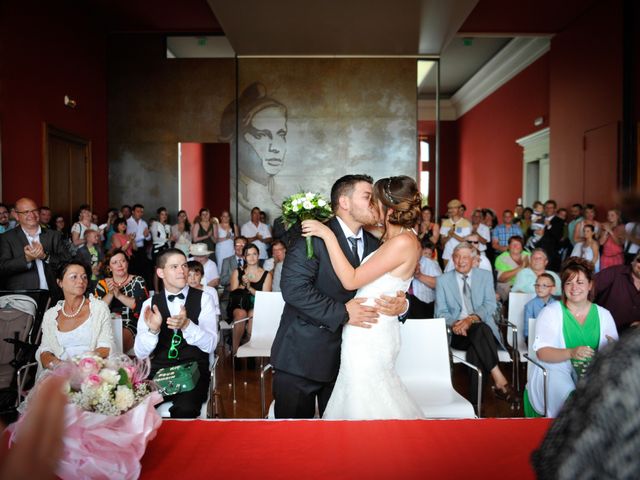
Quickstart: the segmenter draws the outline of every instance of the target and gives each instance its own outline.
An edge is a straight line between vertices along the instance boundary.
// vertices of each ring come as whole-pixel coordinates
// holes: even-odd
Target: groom
[[[366,328],[377,322],[378,313],[397,316],[406,312],[407,304],[403,291],[395,297],[383,296],[376,300],[376,308],[362,305],[365,299],[354,298],[355,292],[344,289],[334,271],[325,244],[321,239],[313,237],[314,256],[310,261],[306,257],[305,238],[300,238],[288,252],[282,269],[281,290],[286,303],[271,352],[271,362],[275,370],[273,385],[276,418],[313,418],[316,410],[316,399],[321,417],[331,395],[339,369],[342,329],[345,324]],[[331,201],[335,217],[326,224],[333,230],[343,251],[354,267],[358,266],[361,260],[378,248],[379,242],[374,236],[362,229],[362,225],[372,225],[378,218],[373,203],[372,178],[367,175],[346,175],[335,182],[331,191]]]

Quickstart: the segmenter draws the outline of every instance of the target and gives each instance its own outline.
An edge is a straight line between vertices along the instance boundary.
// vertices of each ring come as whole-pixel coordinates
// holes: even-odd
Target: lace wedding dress
[[[411,397],[395,371],[395,363],[400,347],[400,332],[401,324],[397,317],[380,315],[377,323],[368,329],[349,325],[344,326],[342,338],[340,370],[330,399],[323,415],[323,419],[409,419],[424,418],[420,409]],[[371,283],[359,289],[355,297],[369,298],[364,305],[374,305],[374,299],[383,294],[395,296],[399,290],[406,291],[412,279],[404,280],[387,273]],[[365,263],[375,252],[364,259]]]

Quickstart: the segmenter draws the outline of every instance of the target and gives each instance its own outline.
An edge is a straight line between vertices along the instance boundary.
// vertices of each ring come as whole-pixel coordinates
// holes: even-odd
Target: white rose
[[[321,199],[319,199],[317,203],[319,207],[323,207],[327,205],[327,202],[325,200]]]
[[[307,192],[305,196],[305,199],[308,200],[313,200],[313,199],[315,195],[313,193],[309,192]]]
[[[293,212],[298,212],[300,209],[298,205],[297,204],[292,207]]]
[[[101,370],[99,374],[105,381],[106,382],[112,385],[116,385],[119,381],[120,380],[120,376],[116,371],[111,369],[106,368],[102,370]]]
[[[115,397],[115,404],[118,409],[122,411],[126,411],[133,405],[135,398],[133,391],[124,385],[119,385],[116,390]]]
[[[305,202],[304,200],[303,207],[307,210],[311,210],[313,209],[313,205],[310,201],[306,200]]]

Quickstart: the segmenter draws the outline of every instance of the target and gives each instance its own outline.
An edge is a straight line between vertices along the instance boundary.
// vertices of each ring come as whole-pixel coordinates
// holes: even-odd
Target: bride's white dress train
[[[377,323],[369,329],[347,325],[343,328],[340,370],[330,399],[323,415],[323,419],[409,419],[424,418],[419,407],[411,397],[395,371],[395,363],[400,347],[400,332],[401,324],[396,317],[380,315]],[[412,279],[404,280],[387,273],[357,291],[356,297],[367,297],[366,305],[374,305],[374,299],[383,294],[395,296],[399,290],[406,291]],[[363,260],[368,260],[375,252]]]

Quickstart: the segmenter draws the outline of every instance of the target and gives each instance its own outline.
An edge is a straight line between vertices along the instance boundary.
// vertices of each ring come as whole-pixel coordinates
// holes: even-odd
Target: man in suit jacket
[[[544,205],[545,221],[544,219],[545,228],[535,233],[542,234],[542,236],[535,246],[544,249],[549,260],[549,269],[555,272],[559,272],[561,268],[560,250],[564,231],[564,221],[556,215],[557,203],[553,200],[548,200]]]
[[[492,274],[487,271],[472,267],[476,252],[468,242],[462,242],[455,247],[452,257],[455,269],[439,277],[436,284],[435,317],[443,318],[452,329],[451,347],[467,351],[466,360],[481,369],[484,374],[490,374],[495,382],[494,392],[498,398],[511,402],[518,400],[512,388],[498,366],[498,348],[502,348],[498,327],[493,318],[496,308],[496,300]],[[470,391],[472,399],[477,398],[477,378],[473,374]]]
[[[355,292],[344,289],[334,271],[324,241],[314,237],[313,244],[315,254],[313,259],[306,259],[305,238],[299,238],[287,252],[282,271],[281,287],[285,305],[280,324],[271,351],[271,362],[275,370],[273,385],[275,404],[275,417],[280,418],[314,418],[317,400],[319,414],[323,413],[330,396],[339,370],[342,329],[345,324],[368,328],[377,321],[378,312],[395,317],[408,309],[405,294],[377,299],[378,308],[361,305],[364,299],[354,299]],[[332,187],[331,200],[336,217],[327,222],[335,234],[345,254],[354,267],[365,257],[379,247],[379,240],[362,229],[363,225],[372,224],[376,217],[372,200],[372,178],[366,175],[348,175],[338,180]],[[357,246],[357,258],[352,243]]]
[[[64,244],[60,235],[57,231],[50,229],[43,230],[39,223],[39,211],[35,202],[28,198],[21,198],[16,202],[14,215],[18,223],[16,227],[0,236],[0,278],[3,288],[10,290],[29,289],[48,289],[54,299],[59,298],[59,289],[55,280],[55,272],[59,265],[69,260],[72,256]]]

